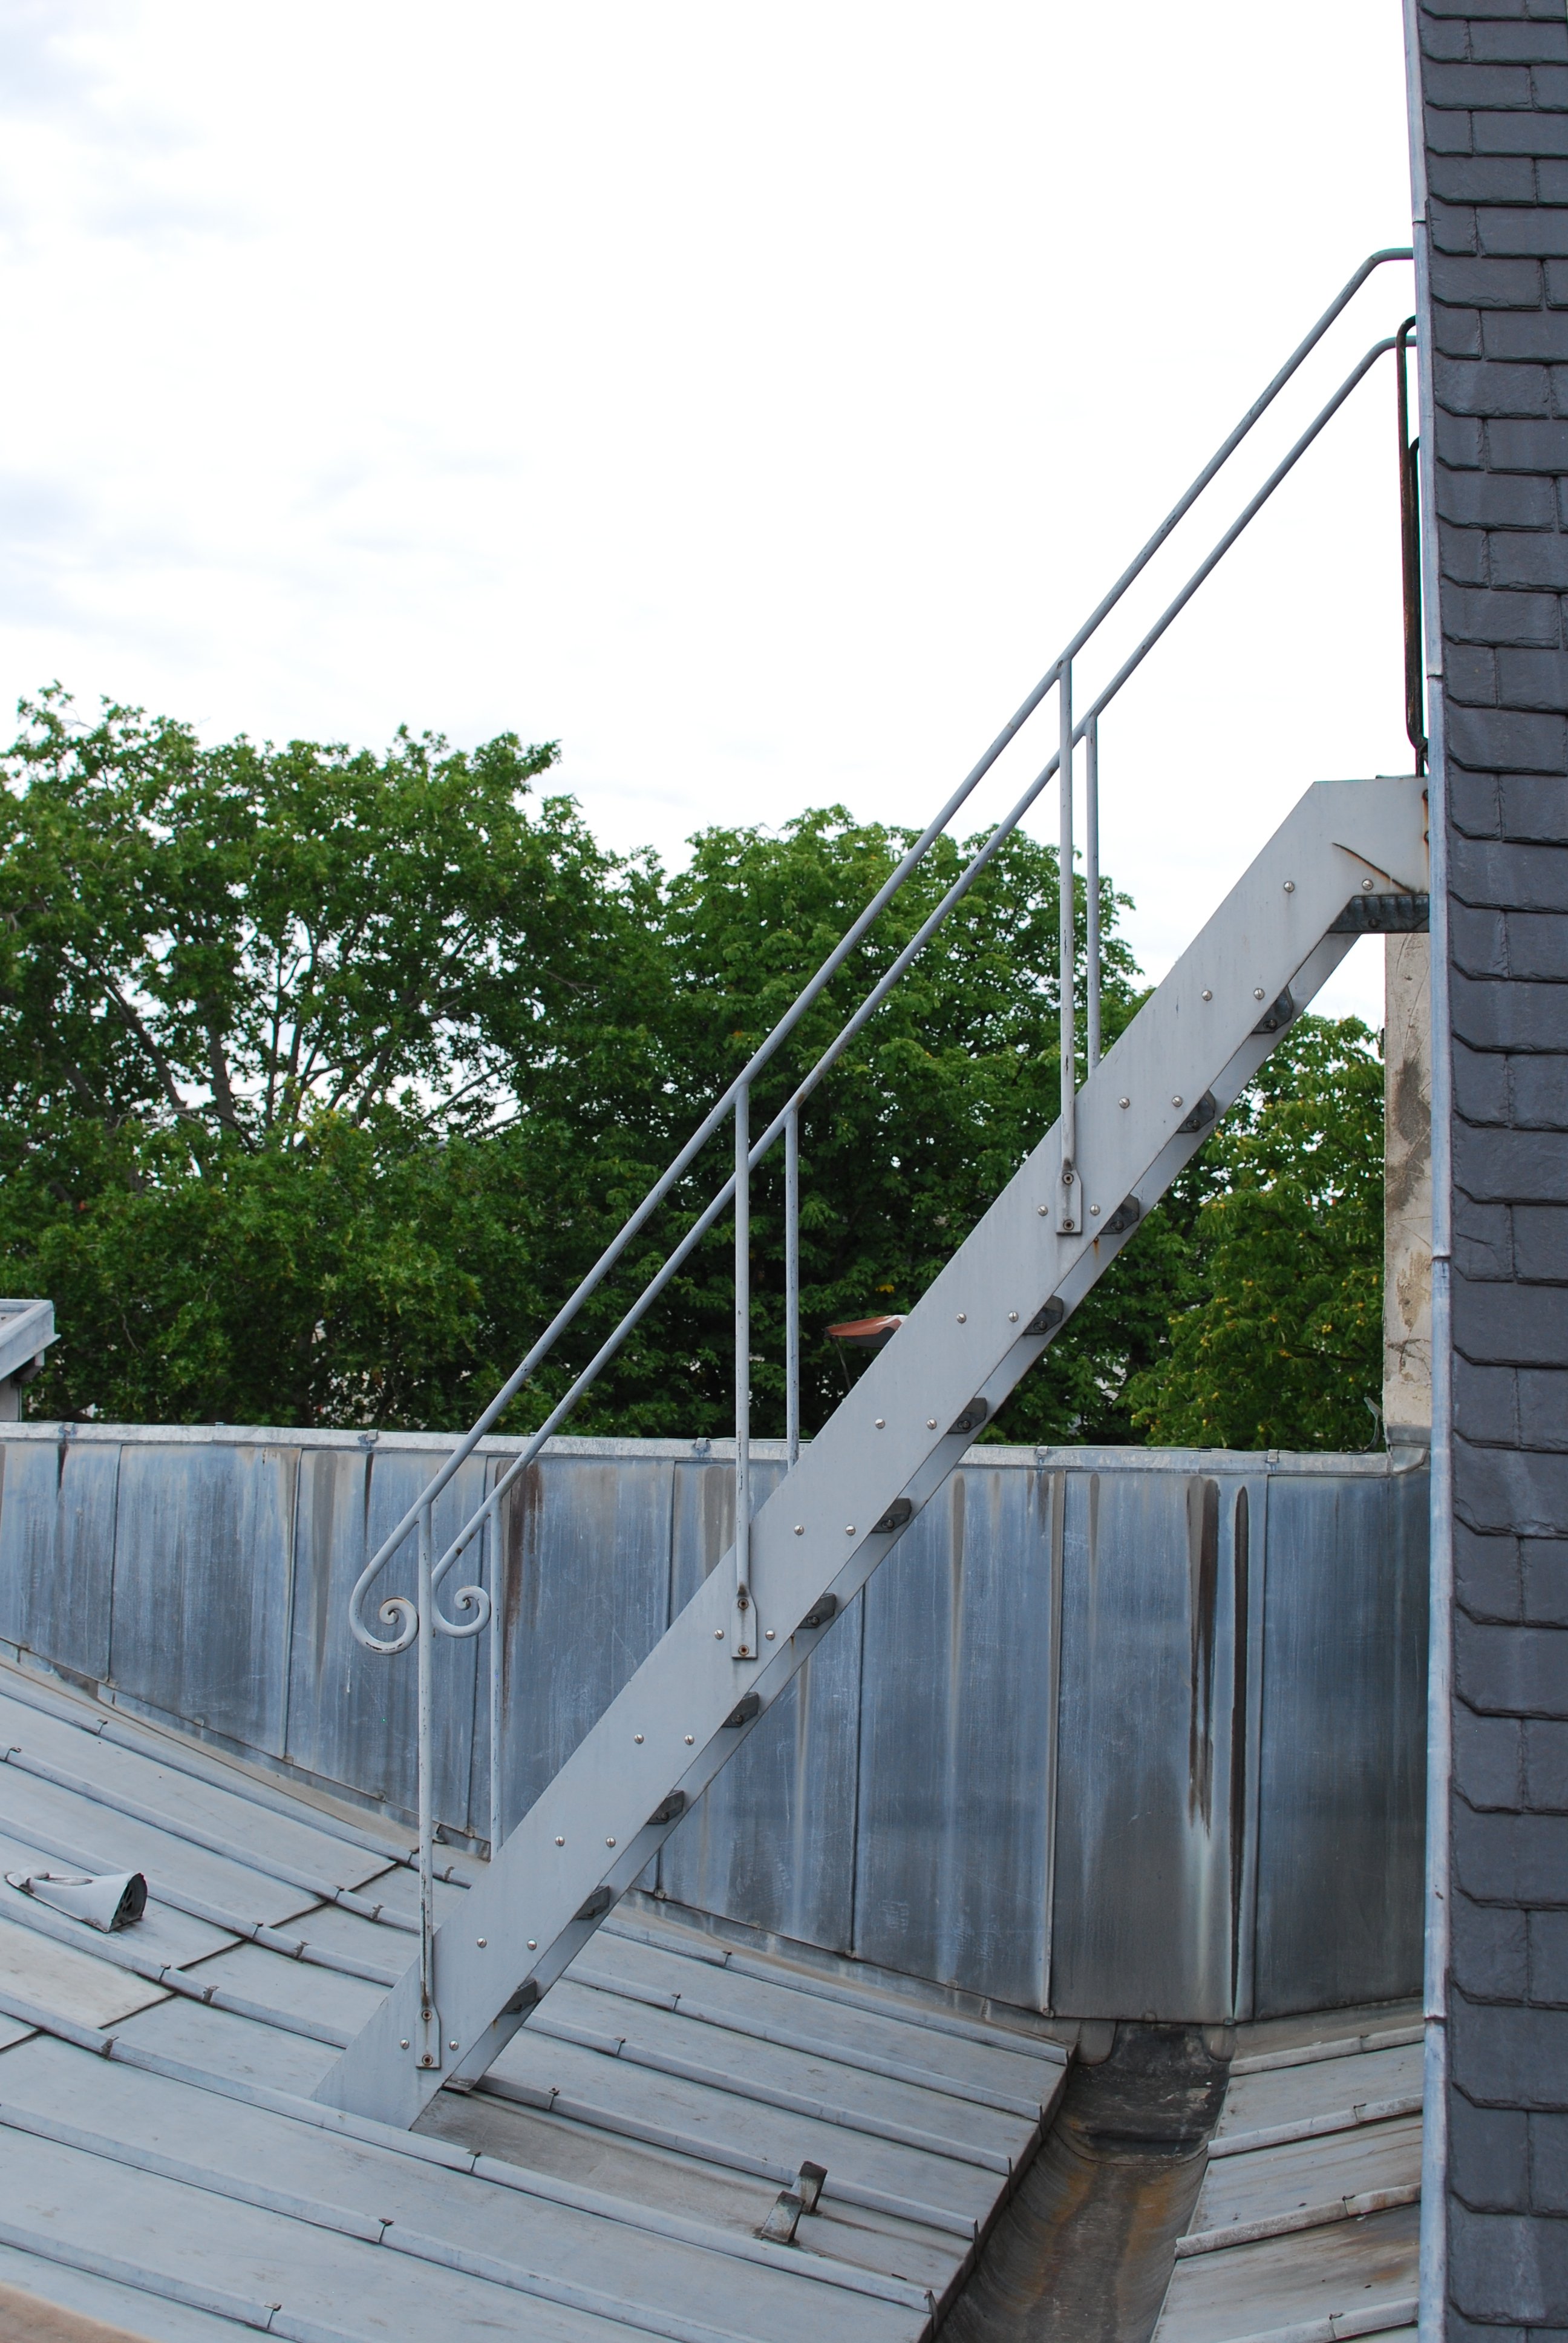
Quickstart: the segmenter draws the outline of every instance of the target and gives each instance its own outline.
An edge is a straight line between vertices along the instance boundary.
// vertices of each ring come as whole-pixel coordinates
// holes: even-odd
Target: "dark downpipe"
[[[1406,733],[1415,755],[1417,774],[1427,771],[1428,746],[1424,725],[1422,627],[1418,465],[1419,438],[1411,438],[1409,427],[1408,344],[1418,322],[1412,315],[1400,326],[1395,340],[1401,523]]]

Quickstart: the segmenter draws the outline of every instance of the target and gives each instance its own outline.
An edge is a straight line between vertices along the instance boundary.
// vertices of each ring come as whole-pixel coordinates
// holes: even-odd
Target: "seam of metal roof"
[[[68,1792],[235,1862],[327,1901],[337,1902],[363,1916],[417,1934],[417,1926],[351,1889],[206,1830],[195,1822],[172,1815],[41,1759],[15,1745],[0,1750],[0,1761]],[[367,1879],[394,1867],[390,1858],[384,1858]]]
[[[312,1802],[301,1811],[302,1800],[288,1791],[257,1780],[236,1761],[231,1767],[176,1743],[172,1735],[97,1706],[90,1709],[64,1692],[55,1693],[14,1664],[0,1659],[0,1698],[16,1701],[112,1747],[122,1748],[276,1814],[307,1822],[325,1835],[404,1867],[417,1868],[417,1854],[390,1837],[385,1838]],[[458,1885],[469,1884],[455,1863],[437,1868],[437,1876]]]
[[[776,1984],[809,1996],[829,2001],[990,2048],[1032,2057],[1064,2068],[1072,2054],[1066,2045],[1008,2024],[1004,2018],[987,2026],[942,2006],[929,2006],[910,1991],[896,1993],[876,1984],[847,1983],[789,1965],[783,1956],[770,1961],[718,1938],[700,1937],[668,1924],[638,1923],[622,1913],[605,1922],[598,1933],[638,1943],[761,1982]]]
[[[1424,2040],[1423,2026],[1417,2024],[1342,2037],[1326,2043],[1237,2057],[1231,2064],[1231,2075],[1240,2076],[1320,2063],[1387,2048],[1410,2046]]]

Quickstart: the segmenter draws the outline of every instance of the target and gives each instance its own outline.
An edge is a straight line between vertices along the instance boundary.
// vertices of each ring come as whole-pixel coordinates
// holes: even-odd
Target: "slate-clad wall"
[[[1081,2017],[1135,2016],[1203,2022],[1402,1996],[1420,1980],[1426,1473],[1393,1473],[1386,1457],[1291,1459],[1155,1451],[1018,1451],[971,1452],[667,1844],[650,1887],[697,1909],[1002,2001]],[[408,1812],[414,1801],[415,1654],[378,1658],[352,1642],[345,1610],[357,1571],[438,1461],[418,1437],[27,1425],[0,1428],[0,1642],[79,1678],[106,1700],[198,1729],[245,1756]],[[503,1832],[524,1813],[729,1544],[733,1465],[706,1443],[564,1441],[519,1480],[505,1511]],[[489,1807],[488,1639],[437,1642],[437,1811],[448,1828],[485,1835]],[[487,1442],[437,1503],[436,1535],[445,1542],[517,1445]],[[497,1584],[487,1532],[460,1575]],[[407,1591],[407,1559],[390,1566],[376,1593]],[[780,1455],[758,1456],[759,1493],[775,1484]]]
[[[1448,2268],[1450,2334],[1568,2331],[1568,52],[1563,0],[1428,0],[1417,9],[1430,216],[1452,967],[1455,1587]]]

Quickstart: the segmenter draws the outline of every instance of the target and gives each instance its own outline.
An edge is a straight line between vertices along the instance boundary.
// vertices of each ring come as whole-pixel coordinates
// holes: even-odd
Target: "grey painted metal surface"
[[[1424,1699],[1427,1593],[1424,1473],[1392,1476],[1381,1503],[1364,1484],[1341,1483],[1332,1491],[1286,1472],[1271,1479],[1267,1501],[1282,1552],[1303,1557],[1302,1533],[1313,1519],[1310,1563],[1271,1574],[1263,1668],[1266,1684],[1259,1811],[1258,2013],[1391,1996],[1412,1990],[1421,1967],[1424,1735],[1411,1725]]]
[[[675,1830],[646,1884],[701,1912],[999,2001],[1076,2014],[1214,2018],[1412,1990],[1418,1976],[1424,1472],[1393,1473],[1386,1458],[1246,1457],[1203,1452],[1028,1450],[974,1448],[729,1765]],[[384,1663],[359,1652],[343,1627],[343,1600],[371,1536],[428,1473],[434,1443],[411,1435],[85,1427],[0,1427],[0,1637],[95,1684],[101,1703],[172,1718],[187,1698],[213,1744],[412,1813],[414,1654]],[[734,1481],[725,1443],[558,1441],[508,1494],[503,1815],[523,1813],[729,1544]],[[487,1705],[473,1645],[438,1643],[448,1690],[437,1807],[452,1837],[487,1828]],[[1248,1504],[1246,1754],[1236,1775],[1236,1501]],[[758,1443],[753,1475],[764,1500],[783,1474],[783,1446]],[[491,1443],[469,1469],[490,1475],[516,1443]],[[193,1604],[184,1590],[198,1554],[211,1595]]]
[[[733,1563],[709,1576],[499,1849],[475,1896],[469,1926],[438,1930],[433,1957],[442,2015],[434,2027],[416,1979],[404,1981],[368,2022],[321,2089],[333,2104],[409,2124],[438,2087],[448,2049],[460,2077],[486,2073],[529,2006],[558,1976],[602,1915],[661,1847],[679,1806],[708,1787],[829,1629],[826,1603],[841,1605],[860,1590],[959,1463],[980,1399],[992,1413],[1052,1339],[1043,1313],[1053,1299],[1069,1313],[1202,1139],[1196,1101],[1223,1112],[1256,1072],[1282,1024],[1310,1001],[1349,946],[1339,914],[1362,887],[1420,893],[1425,882],[1424,790],[1418,779],[1314,784],[1295,807],[1084,1086],[1078,1121],[1083,1223],[1070,1235],[1051,1221],[1063,1164],[1060,1122],[1042,1138],[749,1525],[745,1536],[754,1662],[737,1678],[730,1625],[738,1601]],[[425,2025],[427,2036],[416,2053],[402,2048]]]
[[[919,2343],[967,2271],[976,2241],[1060,2091],[1068,2054],[1040,2029],[954,2019],[938,1995],[842,1981],[751,1946],[717,1946],[656,1914],[595,1940],[592,1970],[568,1976],[508,2053],[485,2093],[445,2097],[418,2135],[337,2117],[307,2096],[415,1941],[391,1921],[415,1891],[401,1835],[254,1780],[162,1730],[106,1716],[101,1705],[0,1663],[0,1857],[34,1869],[69,1835],[89,1862],[116,1854],[145,1865],[151,1892],[146,1920],[110,1938],[0,1885],[0,2264],[9,2283],[164,2343],[257,2328],[303,2342],[513,2333],[573,2343],[626,2332],[699,2343]],[[296,1893],[289,1928],[337,1968],[246,1937],[255,1916],[288,1903],[270,1865],[285,1859],[327,1875],[346,1861],[387,1908],[380,1921]],[[481,1865],[467,1857],[439,1893],[444,1914],[462,1909]],[[231,1861],[203,1851],[204,1835],[243,1850]],[[161,1827],[131,1819],[129,1805],[162,1814]]]

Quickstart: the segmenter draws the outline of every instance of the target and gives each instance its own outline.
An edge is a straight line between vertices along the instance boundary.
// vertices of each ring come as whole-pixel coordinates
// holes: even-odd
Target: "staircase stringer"
[[[1059,1234],[1053,1210],[1061,1172],[1059,1126],[1046,1135],[752,1521],[752,1572],[763,1642],[755,1664],[730,1658],[728,1628],[733,1569],[722,1559],[435,1935],[435,1979],[441,2026],[440,2064],[422,2065],[417,1965],[389,1993],[317,2088],[320,2100],[409,2127],[442,2084],[476,2080],[649,1861],[678,1818],[789,1682],[837,1614],[898,1541],[903,1520],[879,1526],[903,1497],[916,1513],[959,1463],[971,1435],[956,1423],[976,1396],[998,1406],[1057,1331],[1027,1331],[1050,1302],[1063,1302],[1063,1323],[1131,1232],[1095,1234],[1131,1197],[1141,1219],[1213,1125],[1181,1130],[1208,1093],[1222,1114],[1354,940],[1328,930],[1360,889],[1419,894],[1426,886],[1424,782],[1402,779],[1318,784],[1309,790],[1097,1069],[1077,1100],[1077,1161],[1083,1170],[1081,1229]],[[1255,1030],[1288,990],[1292,1004],[1264,1033]]]

